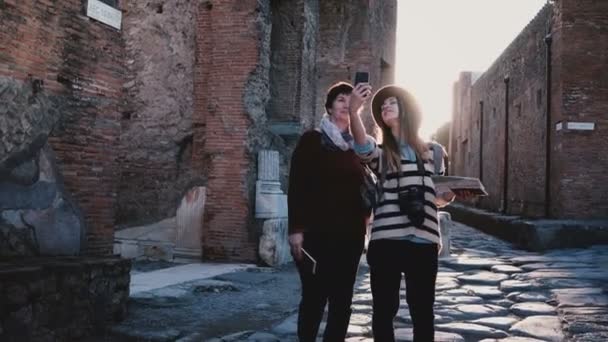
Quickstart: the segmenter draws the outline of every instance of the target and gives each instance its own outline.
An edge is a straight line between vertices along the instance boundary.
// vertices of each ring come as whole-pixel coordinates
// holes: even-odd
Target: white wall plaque
[[[563,126],[563,124],[561,121],[557,123],[556,126],[556,131],[558,131],[562,130]]]
[[[570,130],[594,130],[595,126],[596,125],[592,122],[568,122],[566,127]]]
[[[94,19],[120,30],[121,27],[122,13],[121,11],[106,4],[100,1],[96,0],[88,0],[87,9],[87,16]]]

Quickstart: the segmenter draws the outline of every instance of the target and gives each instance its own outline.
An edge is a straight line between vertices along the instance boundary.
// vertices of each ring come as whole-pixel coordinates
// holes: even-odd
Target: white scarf
[[[323,115],[321,120],[319,130],[326,134],[337,148],[346,151],[353,148],[353,138],[348,132],[342,133],[336,125],[330,119],[330,117],[327,113]]]

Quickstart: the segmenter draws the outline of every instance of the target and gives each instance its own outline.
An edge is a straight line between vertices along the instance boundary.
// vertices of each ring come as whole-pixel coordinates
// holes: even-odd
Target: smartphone
[[[354,82],[354,86],[355,86],[359,83],[368,83],[369,81],[369,73],[367,72],[356,72]]]

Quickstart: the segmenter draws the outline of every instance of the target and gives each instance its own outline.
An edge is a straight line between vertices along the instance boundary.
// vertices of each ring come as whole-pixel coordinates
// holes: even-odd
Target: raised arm
[[[353,90],[350,101],[350,128],[356,144],[361,145],[365,145],[367,141],[366,132],[362,121],[360,117],[360,114],[363,104],[368,101],[371,96],[371,86],[367,83],[358,83]]]

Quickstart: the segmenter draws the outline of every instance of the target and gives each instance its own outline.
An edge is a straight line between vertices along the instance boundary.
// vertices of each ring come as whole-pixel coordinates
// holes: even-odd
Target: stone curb
[[[454,220],[473,227],[483,232],[512,243],[527,250],[538,251],[561,248],[578,248],[601,244],[608,244],[608,219],[602,220],[562,220],[528,219],[517,216],[510,216],[454,203],[443,209],[451,214]]]

